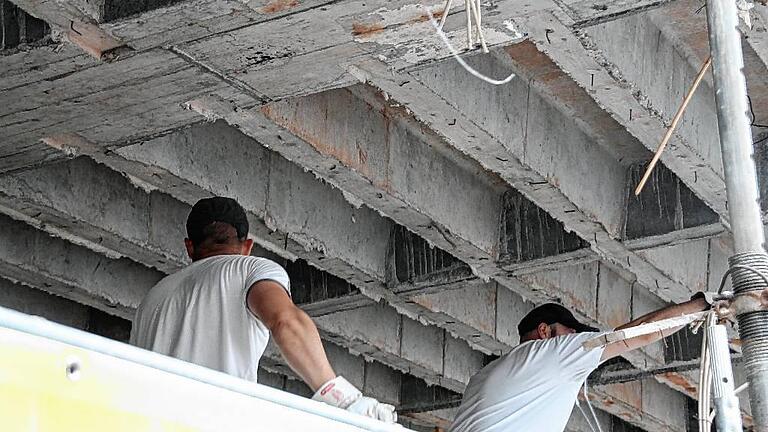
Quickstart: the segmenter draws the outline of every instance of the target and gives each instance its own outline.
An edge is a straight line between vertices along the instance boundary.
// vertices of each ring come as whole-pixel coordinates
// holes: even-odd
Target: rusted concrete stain
[[[404,20],[404,21],[388,19],[382,17],[384,21],[374,22],[352,22],[352,34],[361,38],[369,37],[383,31],[388,28],[396,27],[402,25],[416,24],[429,21],[429,15],[425,13],[420,13],[413,17]],[[445,11],[440,10],[432,14],[436,19],[440,19]]]
[[[300,4],[298,0],[270,0],[266,5],[259,9],[259,12],[266,14],[271,14],[279,12],[296,7]]]
[[[429,21],[429,15],[425,13],[423,13],[412,19],[406,22],[409,24],[425,22]],[[437,11],[433,12],[433,16],[436,20],[440,20],[444,14],[444,10],[440,10],[442,11]]]
[[[619,400],[623,401],[623,403],[636,409],[641,412],[643,407],[642,398],[642,386],[640,382],[629,382],[627,383],[622,383],[606,385],[603,389],[605,393]]]
[[[352,34],[362,38],[369,37],[381,32],[385,29],[384,25],[380,23],[366,23],[356,22],[352,24]]]
[[[697,10],[700,6],[696,0],[685,0],[678,2],[673,2],[663,9],[663,13],[664,19],[674,24],[667,31],[674,29],[674,37],[679,38],[691,49],[695,52],[696,56],[703,62],[709,54],[709,40],[707,31],[706,14],[702,13],[691,14],[691,10]],[[658,15],[662,11],[656,11],[653,15]]]
[[[509,45],[503,49],[516,66],[521,76],[526,79],[535,91],[552,95],[556,95],[557,101],[571,111],[577,113],[579,118],[588,123],[596,132],[598,136],[620,136],[623,131],[623,127],[594,101],[591,95],[561,69],[531,41],[525,41],[520,43]],[[611,143],[619,150],[610,150],[616,152],[617,158],[627,161],[645,161],[648,157],[647,152],[639,146],[625,145],[618,143]],[[557,38],[562,37],[553,33],[548,37]]]
[[[432,300],[433,296],[422,295],[416,296],[411,298],[412,301],[430,310],[437,311],[437,308],[435,304]]]
[[[331,129],[328,123],[332,120],[327,118],[317,123],[303,121],[302,113],[307,113],[301,104],[305,102],[312,104],[312,99],[298,99],[290,106],[285,106],[285,102],[280,102],[263,106],[259,109],[265,116],[314,148],[321,154],[335,158],[344,166],[353,169],[370,181],[376,186],[389,193],[393,192],[387,176],[382,179],[375,174],[383,168],[379,166],[370,166],[368,150],[359,143],[355,146],[338,145],[338,138],[329,135]],[[380,117],[381,121],[385,122],[385,142],[388,146],[389,136],[388,132],[389,126],[387,117]],[[369,105],[368,109],[375,109]]]
[[[697,393],[697,388],[694,384],[689,382],[686,378],[680,375],[673,372],[669,372],[662,374],[663,379],[670,384],[685,391],[689,395],[694,397]]]
[[[348,153],[345,149],[336,147],[332,145],[327,144],[326,141],[311,134],[308,128],[302,127],[301,123],[282,115],[279,109],[275,109],[270,104],[260,107],[261,112],[267,117],[296,136],[309,144],[323,154],[332,156],[337,159],[343,164],[350,167],[355,168],[365,173],[365,167],[358,163],[358,154],[353,155]]]

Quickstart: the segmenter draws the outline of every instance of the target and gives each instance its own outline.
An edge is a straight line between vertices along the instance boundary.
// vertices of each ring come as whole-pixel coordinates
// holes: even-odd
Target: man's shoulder
[[[558,352],[574,350],[580,348],[584,342],[593,338],[601,334],[600,332],[585,332],[581,333],[575,333],[544,339],[531,340],[522,343],[514,348],[505,356],[509,357],[520,356],[530,356],[542,352]]]

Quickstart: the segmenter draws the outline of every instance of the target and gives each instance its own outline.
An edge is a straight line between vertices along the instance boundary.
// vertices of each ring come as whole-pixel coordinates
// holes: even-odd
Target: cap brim
[[[564,323],[560,323],[566,326],[573,329],[578,333],[585,332],[599,332],[599,329],[579,322],[575,320]]]

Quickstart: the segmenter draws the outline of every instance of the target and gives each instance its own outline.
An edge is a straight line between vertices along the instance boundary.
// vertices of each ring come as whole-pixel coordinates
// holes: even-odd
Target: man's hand
[[[321,386],[312,398],[314,400],[324,402],[328,404],[351,412],[369,417],[389,423],[396,423],[397,417],[394,406],[381,403],[374,398],[364,397],[360,391],[345,379],[339,376]]]
[[[377,400],[373,398],[362,396],[355,402],[345,409],[351,412],[369,417],[388,423],[395,423],[397,420],[397,414],[394,406],[387,404],[381,403]]]

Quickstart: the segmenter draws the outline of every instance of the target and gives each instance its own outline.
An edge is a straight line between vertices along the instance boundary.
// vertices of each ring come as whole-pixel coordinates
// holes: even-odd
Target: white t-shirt
[[[253,284],[262,280],[272,280],[280,284],[290,293],[289,279],[285,270],[279,265],[267,259],[240,255],[219,255],[196,261],[180,271],[164,278],[152,288],[137,310],[131,334],[131,344],[236,376],[251,381],[256,381],[259,361],[269,341],[269,332],[265,325],[248,310],[246,302],[247,293]]]
[[[582,343],[600,334],[587,332],[571,334],[543,340],[528,341],[516,347],[511,351],[488,365],[470,379],[456,417],[449,432],[562,432],[565,428],[580,389],[587,377],[599,365],[603,347],[587,351],[582,348]]]

